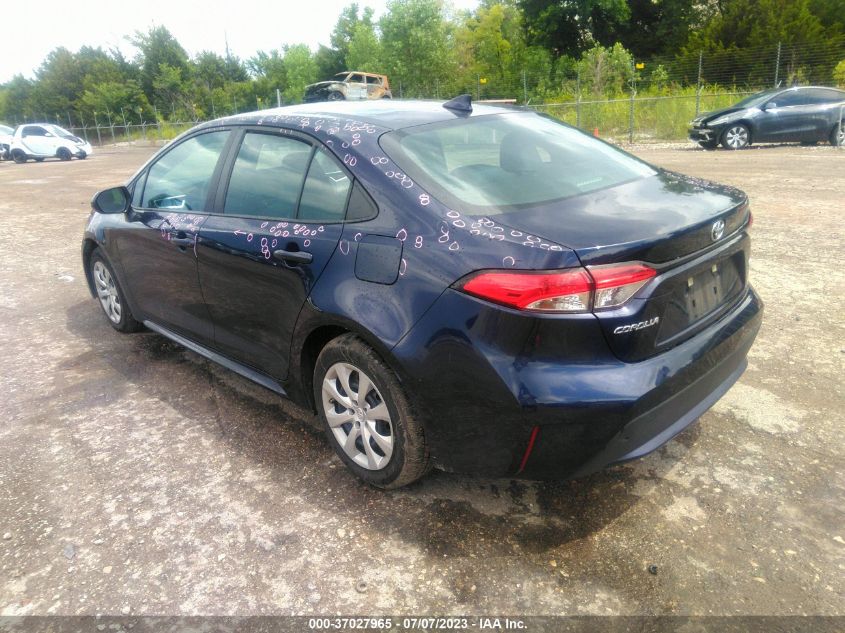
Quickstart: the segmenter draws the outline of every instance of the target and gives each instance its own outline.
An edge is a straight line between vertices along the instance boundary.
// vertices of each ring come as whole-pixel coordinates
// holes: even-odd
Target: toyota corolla
[[[160,151],[124,185],[97,193],[81,247],[86,277],[110,324],[122,333],[148,328],[314,411],[336,453],[352,472],[370,484],[388,489],[411,483],[433,467],[494,477],[558,478],[579,476],[652,452],[702,415],[739,379],[761,322],[762,305],[748,281],[751,211],[743,192],[654,167],[576,129],[532,112],[472,103],[465,96],[446,103],[402,101],[309,104],[230,117],[199,125]]]

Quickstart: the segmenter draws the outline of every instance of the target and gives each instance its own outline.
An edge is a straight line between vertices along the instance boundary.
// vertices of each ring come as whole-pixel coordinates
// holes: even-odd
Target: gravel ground
[[[310,429],[309,414],[152,333],[123,336],[110,329],[84,284],[78,248],[93,191],[124,181],[154,150],[140,147],[102,149],[85,161],[0,164],[0,538],[0,615],[95,614],[514,614],[845,615],[845,487],[842,434],[845,295],[842,214],[845,209],[845,152],[828,147],[762,147],[740,152],[710,152],[669,144],[631,148],[657,165],[741,187],[750,194],[754,211],[752,281],[768,306],[765,321],[743,379],[697,424],[648,458],[576,482],[544,483],[484,480],[436,472],[423,481],[396,493],[371,490],[348,475],[321,435]]]

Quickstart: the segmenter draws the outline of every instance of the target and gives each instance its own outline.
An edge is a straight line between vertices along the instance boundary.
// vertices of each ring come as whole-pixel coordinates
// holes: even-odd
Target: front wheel
[[[736,124],[727,128],[723,134],[721,142],[724,148],[734,150],[742,149],[748,146],[750,142],[750,133],[748,127],[742,124]]]
[[[839,122],[834,128],[831,133],[829,139],[832,146],[838,147],[845,146],[845,124]]]
[[[116,278],[112,269],[105,259],[98,251],[94,251],[90,258],[91,276],[96,293],[102,309],[111,326],[117,330],[125,333],[134,332],[142,329],[142,325],[133,316],[125,300],[125,296]]]
[[[394,373],[368,345],[355,335],[347,334],[332,340],[322,351],[317,360],[314,375],[314,397],[329,441],[346,467],[365,482],[380,488],[391,489],[407,485],[423,476],[429,468],[429,458],[422,425],[415,417],[408,400]]]
[[[57,158],[63,161],[70,161],[72,157],[71,151],[66,148],[62,147],[57,152]]]
[[[328,98],[328,101],[338,101],[343,100],[345,99],[344,95],[340,92],[336,91],[333,91],[328,94],[327,100]]]

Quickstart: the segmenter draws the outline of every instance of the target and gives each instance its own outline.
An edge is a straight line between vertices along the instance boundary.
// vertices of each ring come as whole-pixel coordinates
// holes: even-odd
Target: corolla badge
[[[617,327],[613,331],[614,334],[620,334],[638,331],[655,325],[659,322],[659,317],[653,317],[652,319]]]
[[[711,237],[714,242],[719,240],[723,236],[725,228],[725,224],[724,220],[720,219],[713,223],[711,230]]]

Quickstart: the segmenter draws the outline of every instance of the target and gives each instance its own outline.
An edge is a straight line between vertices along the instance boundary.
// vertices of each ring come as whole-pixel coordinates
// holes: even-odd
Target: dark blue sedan
[[[741,375],[761,321],[762,305],[748,282],[751,212],[741,191],[658,169],[577,130],[536,113],[477,104],[460,97],[448,103],[401,101],[311,104],[225,118],[197,126],[160,151],[127,184],[96,195],[81,249],[87,280],[112,326],[123,333],[147,327],[316,412],[341,460],[362,480],[386,489],[409,484],[434,467],[495,477],[549,478],[579,476],[644,455],[669,440],[715,403]]]

